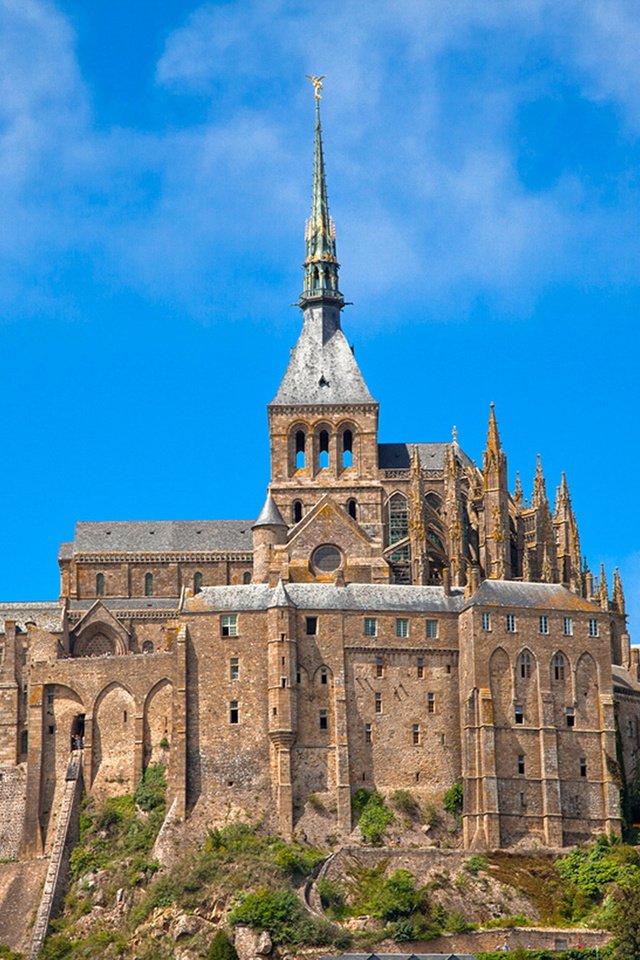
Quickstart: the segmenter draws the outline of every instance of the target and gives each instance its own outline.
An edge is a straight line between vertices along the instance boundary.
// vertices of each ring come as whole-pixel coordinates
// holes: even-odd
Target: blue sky
[[[495,401],[513,484],[518,469],[528,494],[539,451],[551,492],[566,469],[590,565],[620,566],[640,640],[640,545],[635,518],[634,482],[640,466],[637,408],[638,308],[640,304],[640,12],[634,0],[388,0],[193,2],[0,0],[0,317],[3,465],[0,482],[1,599],[45,599],[58,595],[57,545],[72,536],[75,519],[254,517],[269,479],[266,412],[298,333],[303,227],[309,204],[314,103],[305,73],[326,73],[323,118],[331,210],[337,225],[346,328],[371,391],[381,404],[381,441],[447,440],[455,423],[462,446],[478,461],[484,444],[488,404]]]

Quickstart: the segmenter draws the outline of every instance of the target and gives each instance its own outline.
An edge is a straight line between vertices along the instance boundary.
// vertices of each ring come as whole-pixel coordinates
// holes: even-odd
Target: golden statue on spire
[[[323,87],[322,81],[325,79],[325,74],[318,77],[311,75],[306,75],[306,78],[312,82],[314,89],[314,95],[316,100],[320,100],[322,95],[321,94]]]

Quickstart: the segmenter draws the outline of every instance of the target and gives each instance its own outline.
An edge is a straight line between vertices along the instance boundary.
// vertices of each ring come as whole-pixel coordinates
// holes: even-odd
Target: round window
[[[340,567],[342,560],[340,551],[334,545],[321,545],[313,553],[312,561],[313,565],[319,572],[328,573],[335,571]]]

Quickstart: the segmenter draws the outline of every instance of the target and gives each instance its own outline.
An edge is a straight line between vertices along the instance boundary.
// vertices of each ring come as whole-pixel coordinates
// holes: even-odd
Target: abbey
[[[328,209],[318,91],[311,215],[307,223],[301,334],[269,410],[272,480],[257,520],[172,522],[81,522],[60,550],[61,596],[55,603],[0,603],[0,858],[35,856],[51,849],[71,753],[80,758],[86,792],[99,797],[131,792],[149,762],[166,763],[172,816],[209,819],[247,811],[286,836],[310,832],[320,802],[336,837],[345,838],[353,831],[352,793],[359,788],[410,791],[422,801],[438,802],[457,780],[464,788],[463,843],[475,848],[538,844],[558,847],[621,826],[620,787],[634,773],[640,739],[638,662],[627,636],[623,588],[615,572],[611,595],[603,571],[597,582],[581,560],[578,528],[564,475],[551,506],[539,462],[530,501],[507,485],[507,464],[493,407],[481,466],[453,441],[378,443],[378,409],[344,334],[335,233]]]

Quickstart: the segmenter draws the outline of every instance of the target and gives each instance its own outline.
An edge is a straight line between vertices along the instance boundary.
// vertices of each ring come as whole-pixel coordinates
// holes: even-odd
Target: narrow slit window
[[[303,506],[301,500],[294,500],[292,507],[292,519],[294,523],[300,522],[303,516]]]
[[[365,743],[372,743],[372,724],[368,723],[364,725]]]
[[[424,679],[424,657],[417,657],[417,679]]]
[[[321,430],[319,436],[319,458],[318,465],[320,469],[328,468],[330,464],[329,451],[329,433],[325,430]]]
[[[412,724],[412,741],[413,745],[420,745],[420,724]]]
[[[193,585],[193,591],[195,595],[201,592],[203,587],[203,575],[201,572],[197,572],[194,574]]]
[[[579,763],[580,775],[583,779],[587,777],[587,761],[585,757],[581,757]]]
[[[229,675],[231,681],[237,681],[239,678],[239,658],[235,657],[230,658],[230,668]]]
[[[518,759],[517,766],[519,775],[525,775],[525,755],[518,755]]]
[[[375,709],[375,714],[382,714],[382,695],[380,692],[376,692],[374,697]]]
[[[229,724],[239,724],[239,703],[236,699],[229,702]]]
[[[350,498],[347,502],[347,512],[353,519],[357,519],[357,502],[355,498]]]
[[[482,612],[482,630],[487,632],[491,632],[491,614],[487,612]]]
[[[296,469],[302,469],[305,467],[306,459],[306,436],[304,431],[300,430],[295,433],[295,465]]]
[[[328,730],[328,711],[325,709],[320,709],[319,714],[319,724],[320,730],[324,730],[324,731]]]
[[[154,594],[154,580],[153,573],[147,572],[144,579],[144,593],[146,597],[152,597]]]
[[[96,577],[96,595],[99,597],[104,596],[105,590],[105,579],[104,574],[100,573]]]
[[[376,659],[376,669],[375,674],[377,678],[383,677],[384,673],[384,662],[382,656],[378,656]]]
[[[327,685],[328,683],[328,673],[327,669],[323,667],[320,671],[320,681],[321,685]]]
[[[549,635],[549,621],[548,616],[542,614],[539,618],[539,633],[545,635]]]
[[[427,692],[427,714],[435,714],[435,692]]]
[[[517,725],[522,725],[524,722],[524,711],[522,705],[515,705],[514,710],[514,720]]]
[[[353,432],[349,429],[345,429],[342,435],[342,468],[350,468],[353,464]]]
[[[567,707],[565,711],[566,726],[571,728],[575,726],[575,711],[574,707]]]

